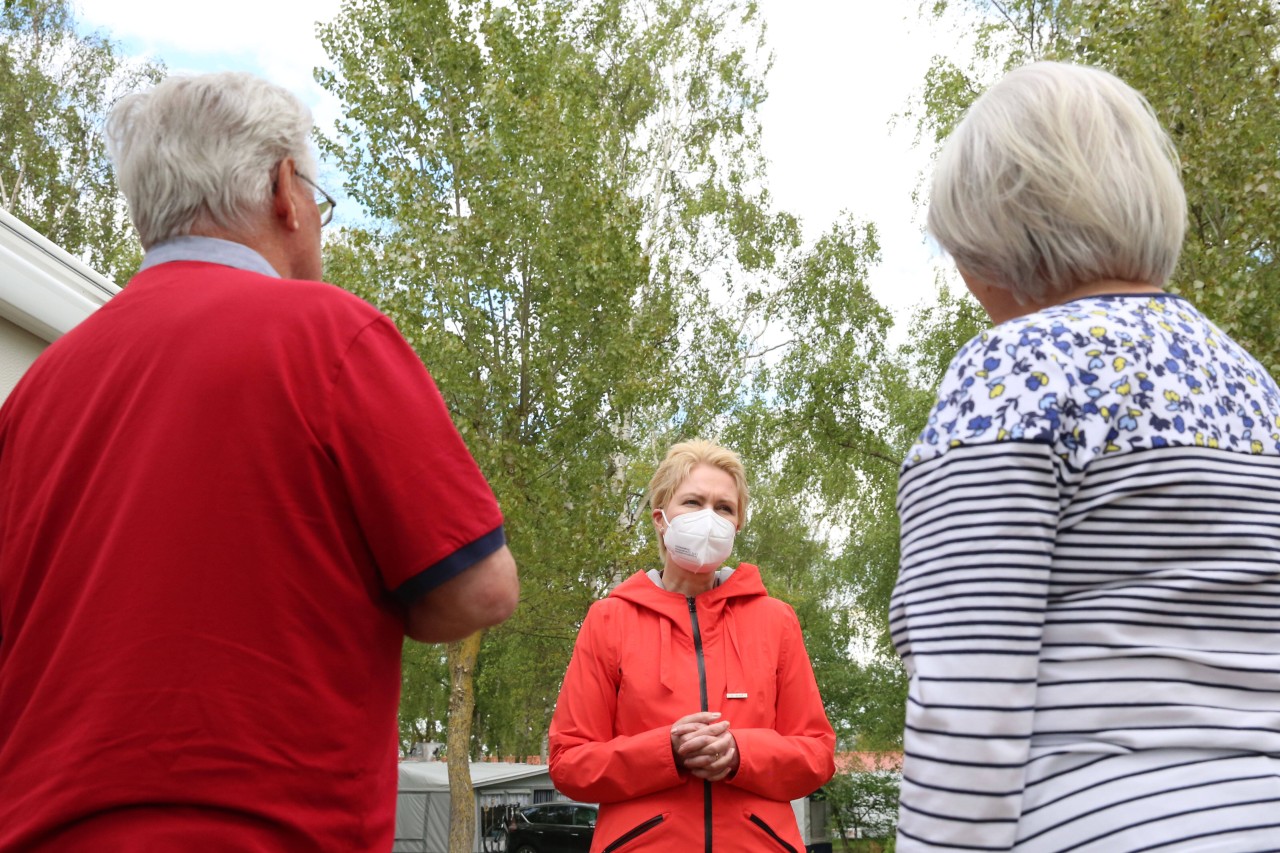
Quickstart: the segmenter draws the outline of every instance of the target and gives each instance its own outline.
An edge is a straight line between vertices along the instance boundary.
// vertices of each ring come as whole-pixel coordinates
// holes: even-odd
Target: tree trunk
[[[447,657],[451,686],[447,726],[447,762],[451,807],[449,837],[449,853],[472,853],[475,833],[475,797],[469,767],[471,730],[475,704],[474,689],[474,671],[481,642],[481,632],[477,632],[462,640],[447,645]]]

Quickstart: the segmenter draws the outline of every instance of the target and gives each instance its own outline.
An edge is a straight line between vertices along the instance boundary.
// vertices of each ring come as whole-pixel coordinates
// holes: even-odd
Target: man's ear
[[[292,158],[284,158],[278,166],[273,196],[273,213],[279,223],[291,231],[296,231],[299,227],[298,213],[293,190],[293,186],[296,179],[295,164]]]

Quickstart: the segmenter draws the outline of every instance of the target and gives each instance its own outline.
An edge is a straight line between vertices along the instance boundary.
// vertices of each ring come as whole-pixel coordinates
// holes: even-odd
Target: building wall
[[[0,318],[0,401],[6,397],[26,370],[47,345],[47,342],[3,318]]]

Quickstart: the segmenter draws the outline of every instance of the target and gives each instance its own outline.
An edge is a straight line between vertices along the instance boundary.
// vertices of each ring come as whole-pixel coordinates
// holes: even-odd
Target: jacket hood
[[[725,633],[725,642],[721,644],[725,657],[725,669],[734,683],[742,683],[743,657],[735,609],[750,600],[767,596],[758,567],[751,564],[741,563],[727,578],[711,589],[694,597],[699,617],[700,632],[719,630]],[[652,611],[660,616],[659,682],[669,690],[675,689],[671,668],[676,657],[672,647],[672,631],[692,635],[692,625],[689,609],[689,596],[661,588],[644,572],[637,572],[609,593],[609,597],[626,601],[640,608]]]
[[[619,598],[679,621],[683,625],[688,621],[687,596],[661,588],[644,572],[637,572],[609,593],[609,597]],[[723,581],[709,590],[695,597],[700,609],[704,607],[716,612],[735,599],[743,599],[767,595],[758,567],[752,564],[742,563]]]

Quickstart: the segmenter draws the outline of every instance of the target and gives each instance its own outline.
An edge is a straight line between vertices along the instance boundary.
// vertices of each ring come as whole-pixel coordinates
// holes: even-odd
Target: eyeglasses
[[[336,204],[335,200],[312,180],[299,172],[295,171],[296,176],[311,186],[318,194],[316,202],[320,216],[320,224],[322,228],[331,221]]]

